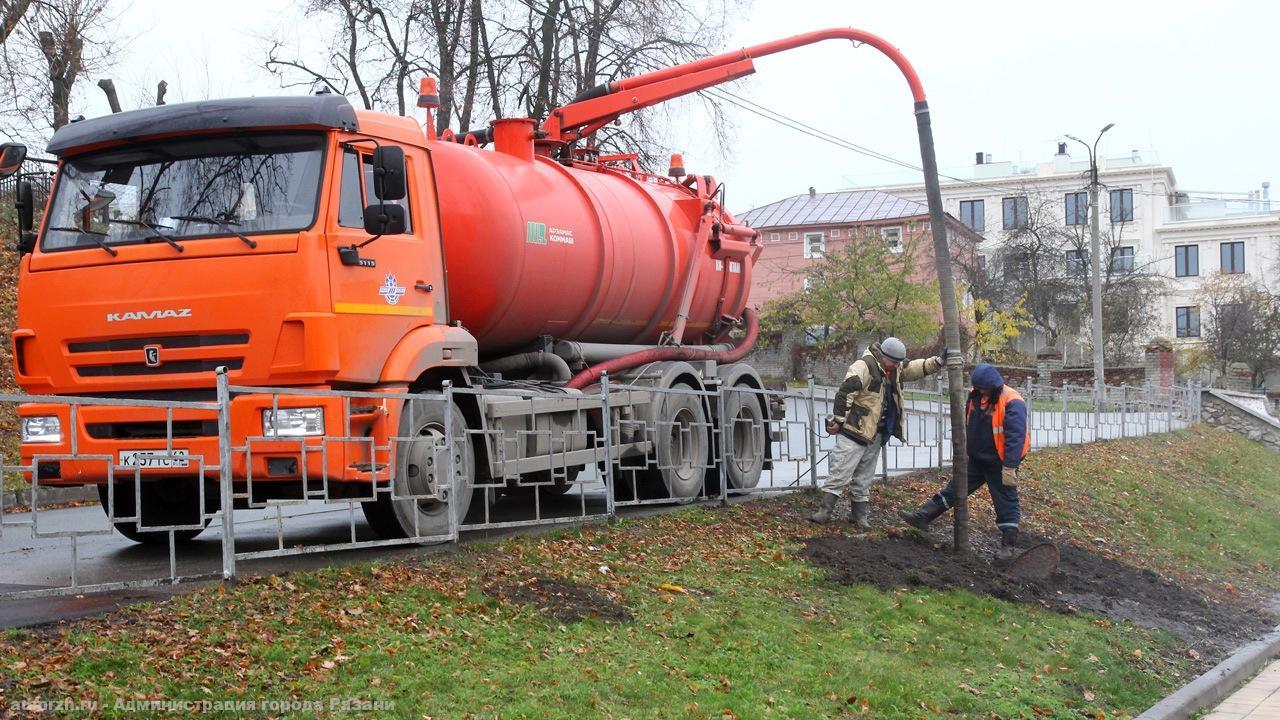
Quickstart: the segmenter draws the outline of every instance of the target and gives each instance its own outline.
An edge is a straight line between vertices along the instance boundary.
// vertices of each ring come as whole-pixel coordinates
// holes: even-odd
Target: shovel
[[[1003,569],[1005,573],[1016,577],[1028,579],[1043,579],[1049,577],[1057,570],[1060,557],[1057,546],[1051,542],[1041,542],[1027,549],[1008,562]]]

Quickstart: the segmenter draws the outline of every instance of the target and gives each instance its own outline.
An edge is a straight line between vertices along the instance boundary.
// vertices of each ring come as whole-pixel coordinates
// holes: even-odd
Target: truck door
[[[388,354],[400,339],[413,328],[444,321],[445,309],[437,207],[428,154],[421,148],[405,146],[407,191],[405,199],[393,201],[406,209],[406,233],[379,237],[360,248],[361,265],[342,265],[337,248],[365,243],[372,237],[364,231],[363,211],[367,205],[378,203],[373,190],[372,144],[367,142],[339,143],[335,166],[338,177],[329,206],[328,248],[333,310],[338,322],[342,368],[337,380],[366,383],[378,380]]]

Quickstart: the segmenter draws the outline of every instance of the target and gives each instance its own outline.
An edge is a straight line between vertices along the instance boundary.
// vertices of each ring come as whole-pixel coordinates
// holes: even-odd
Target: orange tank
[[[697,183],[684,184],[632,170],[592,163],[565,164],[534,152],[532,120],[508,120],[495,123],[493,152],[446,141],[430,145],[439,197],[450,314],[476,337],[482,355],[490,357],[523,347],[543,335],[588,342],[652,343],[675,325],[690,267],[696,274],[683,342],[702,343],[720,317],[739,318],[745,308],[755,245],[714,232],[699,238],[699,226],[709,200]]]

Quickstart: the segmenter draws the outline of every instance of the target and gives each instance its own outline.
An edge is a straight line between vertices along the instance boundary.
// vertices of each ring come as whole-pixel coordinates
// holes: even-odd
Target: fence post
[[[807,378],[808,396],[808,415],[809,419],[808,426],[809,431],[807,440],[811,482],[811,486],[815,488],[818,486],[817,466],[817,455],[820,438],[816,418],[816,390],[814,376],[810,373]]]
[[[600,390],[602,403],[601,412],[601,431],[604,437],[604,475],[603,479],[606,490],[606,515],[611,518],[616,517],[613,468],[612,463],[612,422],[608,391],[609,383],[608,372],[601,372],[600,383]]]
[[[1151,410],[1152,384],[1149,378],[1146,381],[1146,389],[1144,401],[1145,415],[1145,435],[1151,435]]]
[[[1041,447],[1037,442],[1037,437],[1035,433],[1035,396],[1036,388],[1034,378],[1029,376],[1027,380],[1027,395],[1026,402],[1028,414],[1028,431],[1031,435],[1032,443],[1032,447]]]
[[[445,459],[444,471],[446,475],[449,490],[448,505],[451,535],[454,543],[459,543],[461,518],[457,517],[458,499],[460,492],[454,459],[454,440],[452,428],[452,423],[454,410],[452,381],[444,380],[442,389],[445,397],[444,417],[445,435],[444,441]],[[481,494],[487,503],[487,491]]]
[[[1068,386],[1064,380],[1061,390],[1062,403],[1061,414],[1061,441],[1060,445],[1068,445],[1068,435],[1067,431],[1068,423],[1068,397],[1069,395]]]
[[[719,497],[721,507],[728,505],[728,485],[729,481],[727,467],[730,450],[736,453],[737,448],[728,448],[734,434],[732,425],[737,419],[727,417],[726,410],[726,392],[731,390],[721,382],[716,382],[716,396],[717,410],[720,420],[719,424],[720,440],[720,457],[712,459],[716,462],[720,480]],[[754,397],[750,402],[755,402]]]
[[[234,523],[234,505],[232,481],[229,384],[226,366],[216,368],[216,396],[218,407],[219,482],[220,506],[222,517],[222,563],[224,580],[232,580],[236,577]]]
[[[1120,434],[1121,438],[1127,437],[1128,406],[1127,389],[1127,384],[1121,384],[1121,397],[1119,419],[1120,417]]]

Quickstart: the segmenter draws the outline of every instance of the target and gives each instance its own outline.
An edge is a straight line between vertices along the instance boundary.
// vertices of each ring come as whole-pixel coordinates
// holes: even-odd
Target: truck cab
[[[355,111],[344,97],[322,96],[211,101],[159,107],[73,123],[57,131],[48,147],[60,164],[39,232],[22,245],[17,326],[13,338],[17,381],[28,394],[212,401],[216,368],[226,368],[232,386],[405,390],[430,367],[465,367],[476,364],[476,343],[463,329],[449,326],[434,172],[423,134],[413,119]],[[37,454],[111,457],[119,466],[140,468],[141,478],[186,487],[217,475],[217,417],[198,411],[90,406],[30,402],[21,407],[24,464]],[[295,461],[269,463],[270,444],[237,458],[236,476],[296,484],[302,476],[296,438],[385,434],[396,407],[349,408],[333,398],[291,399],[242,392],[233,404],[234,445],[250,437],[292,439],[278,450]],[[308,458],[312,477],[365,483],[376,460],[358,447],[344,444]],[[105,484],[112,475],[105,459],[57,461],[40,466],[41,484]]]

